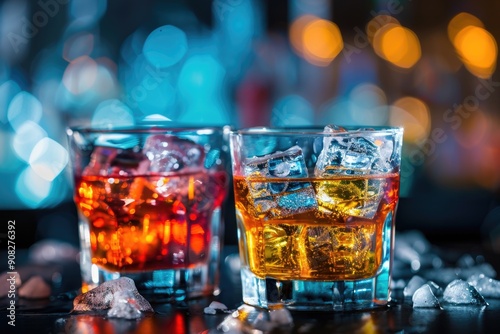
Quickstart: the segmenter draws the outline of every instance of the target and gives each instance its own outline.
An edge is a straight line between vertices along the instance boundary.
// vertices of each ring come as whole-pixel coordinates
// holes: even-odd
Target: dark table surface
[[[174,333],[178,334],[197,333],[215,334],[224,332],[225,327],[220,325],[232,317],[231,313],[222,313],[213,315],[204,313],[204,308],[215,300],[224,304],[231,310],[236,310],[242,306],[241,295],[241,283],[238,273],[230,270],[229,264],[236,254],[237,248],[233,246],[225,247],[221,271],[221,292],[218,296],[193,300],[179,305],[161,304],[152,304],[155,312],[136,320],[115,319],[107,317],[103,314],[77,314],[71,312],[73,298],[77,295],[79,269],[74,263],[61,263],[42,266],[31,266],[27,269],[20,268],[24,275],[30,275],[29,271],[47,271],[56,270],[61,273],[62,279],[57,287],[53,287],[53,294],[50,299],[36,300],[16,299],[15,327],[8,325],[7,311],[8,299],[0,299],[1,312],[0,317],[0,333]],[[273,328],[269,331],[258,331],[249,326],[239,328],[247,333],[385,333],[500,333],[500,299],[486,299],[488,306],[447,306],[440,309],[423,309],[413,308],[411,302],[403,298],[401,290],[394,290],[393,295],[394,299],[388,307],[367,311],[331,313],[314,313],[292,312],[293,325]],[[497,255],[485,249],[479,244],[444,245],[445,257],[458,259],[462,254],[483,255],[486,262],[492,263],[498,273]],[[407,279],[415,273],[400,271],[396,279]],[[230,333],[239,333],[233,329]]]

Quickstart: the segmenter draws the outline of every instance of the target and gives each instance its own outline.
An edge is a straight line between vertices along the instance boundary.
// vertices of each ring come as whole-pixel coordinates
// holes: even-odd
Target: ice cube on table
[[[149,159],[150,163],[149,171],[161,173],[178,172],[182,170],[184,172],[198,171],[203,169],[205,153],[203,147],[191,140],[177,137],[178,136],[163,134],[152,135],[147,138],[142,151],[145,156]]]
[[[222,303],[216,301],[212,301],[209,306],[204,308],[204,313],[207,314],[227,313],[228,311],[228,309],[226,305]]]
[[[274,153],[259,157],[248,158],[245,162],[244,173],[248,187],[250,200],[254,204],[255,214],[260,216],[264,214],[266,218],[273,217],[284,217],[316,209],[317,203],[313,187],[311,183],[306,181],[295,181],[289,180],[295,178],[299,179],[308,177],[307,169],[302,152],[302,149],[298,146],[294,146],[284,151],[278,151]],[[277,179],[286,178],[282,181],[277,180]],[[271,182],[269,178],[273,179]]]
[[[467,254],[463,254],[457,261],[457,266],[460,268],[470,268],[475,266],[476,264],[476,262],[472,256],[473,255]]]
[[[461,279],[456,279],[447,285],[443,293],[443,301],[444,301],[450,304],[459,305],[474,305],[483,306],[488,305],[484,298],[476,289],[476,288],[467,282]]]
[[[475,274],[482,274],[489,277],[495,277],[496,275],[496,271],[491,264],[487,263],[480,263],[482,264],[477,264],[471,267],[463,268],[459,268],[458,270],[458,274],[461,279],[466,280],[471,276]]]
[[[134,295],[131,290],[118,290],[113,295],[113,303],[111,308],[107,313],[108,317],[128,319],[137,319],[141,317],[142,313]]]
[[[436,283],[432,281],[428,281],[426,284],[429,286],[433,294],[438,297],[442,296],[443,292],[443,289]]]
[[[278,308],[280,309],[270,310],[269,312],[269,316],[272,323],[278,325],[292,325],[293,323],[293,319],[291,314],[289,310],[285,308]]]
[[[439,300],[433,293],[431,288],[428,284],[424,284],[419,288],[415,291],[412,297],[413,307],[416,308],[440,308]]]
[[[110,309],[113,305],[115,294],[118,291],[130,291],[135,300],[135,303],[138,309],[143,312],[153,312],[153,309],[150,304],[137,290],[134,282],[132,279],[125,277],[120,277],[120,278],[108,281],[101,284],[95,288],[85,293],[78,295],[73,302],[73,311],[94,311]]]
[[[483,297],[496,298],[500,298],[500,281],[489,277],[482,274],[476,274],[469,277],[468,282],[469,283],[476,288],[476,289]]]
[[[422,286],[427,282],[424,278],[418,275],[414,275],[408,282],[406,286],[403,291],[404,296],[407,297],[412,297],[416,290]]]

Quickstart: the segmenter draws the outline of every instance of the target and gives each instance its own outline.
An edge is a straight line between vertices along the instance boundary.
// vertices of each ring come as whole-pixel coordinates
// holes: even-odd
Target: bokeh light
[[[334,58],[338,55],[343,48],[343,40],[340,30],[336,24],[328,20],[322,19],[312,15],[307,14],[299,17],[292,22],[289,29],[289,37],[290,43],[296,53],[312,64],[319,66],[326,66],[332,62]]]
[[[167,25],[160,27],[151,32],[144,43],[143,50],[143,54],[151,65],[160,68],[165,68],[173,65],[179,62],[185,55],[188,49],[187,35],[180,29],[171,25]]]
[[[470,149],[475,147],[484,146],[487,144],[487,137],[492,125],[492,119],[485,114],[485,112],[478,108],[473,109],[468,111],[464,110],[457,112],[467,112],[468,117],[463,119],[459,127],[452,133],[458,143],[465,149]],[[458,108],[464,108],[463,106]]]
[[[39,122],[42,116],[43,111],[42,106],[39,100],[31,94],[25,91],[22,91],[15,95],[11,101],[8,108],[7,116],[10,123],[13,129],[17,130],[25,121]]]
[[[339,54],[343,47],[343,40],[339,29],[337,25],[330,21],[322,19],[315,19],[307,24],[304,28],[302,37],[303,43],[304,56],[307,61],[315,65],[322,66],[326,66],[332,62],[335,57]]]
[[[451,42],[453,43],[455,39],[457,34],[465,28],[468,27],[473,26],[477,27],[484,28],[484,25],[480,19],[473,15],[469,13],[465,12],[461,12],[453,17],[448,24],[447,29],[448,36]]]
[[[146,97],[135,100],[138,106],[144,115],[151,114],[164,114],[168,116],[174,116],[175,114],[176,90],[175,88],[167,77],[146,77],[140,84],[146,93]]]
[[[297,55],[302,56],[304,52],[303,33],[306,26],[317,18],[315,16],[306,14],[299,17],[292,22],[289,29],[289,37],[290,43],[294,50]]]
[[[37,143],[31,152],[29,159],[29,164],[35,173],[40,177],[48,181],[53,181],[64,169],[68,163],[69,158],[67,150],[60,144],[52,139],[45,137]]]
[[[363,83],[356,86],[349,95],[350,104],[349,105],[349,112],[354,122],[358,124],[376,126],[386,125],[388,120],[389,110],[385,93],[381,88],[376,85],[369,83]]]
[[[91,126],[98,128],[110,128],[116,126],[129,126],[135,123],[134,117],[132,111],[124,103],[119,100],[115,99],[107,100],[100,103],[95,110],[91,120]]]
[[[373,46],[373,41],[376,34],[381,28],[389,24],[391,24],[399,27],[400,23],[397,19],[392,16],[388,15],[377,15],[371,19],[366,26],[366,34],[369,41]]]
[[[39,142],[44,138],[47,137],[47,132],[38,124],[32,121],[27,120],[16,131],[12,140],[12,146],[15,152],[19,158],[28,163],[32,151],[35,146]]]
[[[373,41],[373,47],[375,51],[380,57],[401,68],[412,68],[421,57],[421,49],[419,40],[415,33],[411,30],[394,23],[390,23],[380,28],[374,36]]]
[[[42,177],[31,168],[31,166],[27,166],[19,175],[17,178],[15,186],[15,192],[17,196],[21,201],[26,206],[30,208],[36,208],[41,207],[44,200],[49,197],[52,187],[52,183],[47,179]]]
[[[19,156],[12,148],[14,137],[11,132],[4,131],[0,131],[0,172],[5,174],[3,175],[7,175],[11,173],[17,173],[25,164],[19,157]]]
[[[325,124],[335,124],[343,126],[348,125],[356,125],[354,121],[350,112],[352,108],[352,104],[350,100],[346,97],[338,97],[340,98],[335,98],[327,102],[320,107],[320,117],[319,122]]]
[[[98,66],[95,60],[87,56],[81,56],[70,62],[65,71],[63,76],[62,81],[66,89],[73,94],[78,95],[82,94],[90,90],[95,83],[98,75]]]
[[[422,100],[414,97],[407,96],[399,99],[392,104],[390,108],[389,123],[394,126],[402,126],[404,129],[404,140],[409,143],[416,144],[428,137],[431,127],[430,109]]]
[[[453,42],[457,52],[468,70],[477,77],[484,78],[490,77],[493,73],[496,67],[496,62],[498,50],[495,38],[487,31],[483,28],[475,26],[468,26],[456,34]]]
[[[184,64],[178,78],[178,85],[179,93],[184,97],[188,97],[197,99],[209,97],[221,86],[225,71],[223,67],[212,55],[192,55]]]
[[[303,126],[312,125],[314,122],[314,111],[312,106],[306,99],[301,96],[295,95],[290,95],[278,100],[272,110],[271,121],[271,125],[276,126]]]
[[[90,33],[84,33],[80,33],[70,37],[64,44],[63,57],[66,61],[70,62],[75,59],[82,56],[90,56],[94,48],[94,35]]]
[[[71,0],[69,4],[68,10],[72,19],[77,22],[80,27],[85,26],[92,26],[98,23],[106,11],[107,7],[107,0]]]
[[[189,57],[185,62],[179,74],[177,84],[181,107],[181,113],[173,120],[193,124],[223,124],[229,122],[229,117],[227,113],[223,98],[223,81],[226,73],[224,68],[220,62],[213,56],[209,54],[197,54]]]
[[[7,80],[0,85],[0,122],[4,123],[8,122],[8,116],[7,116],[10,103],[12,99],[17,93],[21,92],[21,88],[15,81],[11,80]]]

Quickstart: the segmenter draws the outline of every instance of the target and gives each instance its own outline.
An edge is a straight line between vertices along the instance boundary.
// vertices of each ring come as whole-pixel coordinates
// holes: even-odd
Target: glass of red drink
[[[228,149],[225,137],[228,129],[221,127],[191,128],[169,128],[161,126],[137,126],[124,128],[102,129],[75,127],[68,129],[74,185],[74,200],[78,211],[81,254],[82,291],[85,292],[108,280],[126,276],[134,280],[139,291],[147,298],[153,301],[179,301],[190,298],[219,293],[218,280],[218,267],[223,234],[221,211],[227,188],[227,161]]]

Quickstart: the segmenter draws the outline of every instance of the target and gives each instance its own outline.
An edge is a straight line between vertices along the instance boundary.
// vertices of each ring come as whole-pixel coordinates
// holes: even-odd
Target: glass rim
[[[75,125],[66,127],[66,134],[71,135],[76,132],[83,134],[172,134],[191,133],[195,135],[205,135],[220,134],[231,131],[231,125],[203,125],[181,124],[174,123],[170,126],[167,124],[151,123],[153,124],[139,124],[123,126],[98,127],[94,127],[90,125]]]
[[[324,132],[324,126],[289,127],[254,127],[232,130],[229,132],[231,136],[250,136],[254,135],[265,136],[311,136],[315,135],[320,136],[350,136],[359,134],[368,135],[366,134],[387,135],[402,134],[404,130],[404,127],[394,126],[364,126],[341,126],[348,131],[346,132]]]

